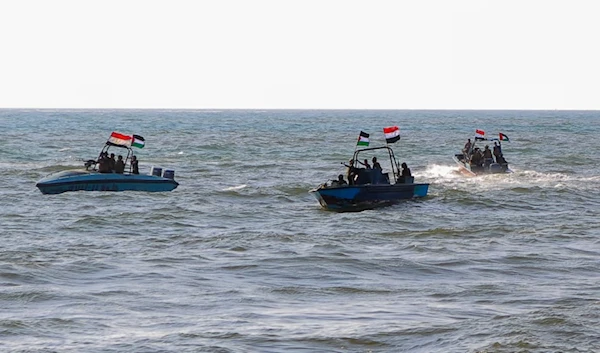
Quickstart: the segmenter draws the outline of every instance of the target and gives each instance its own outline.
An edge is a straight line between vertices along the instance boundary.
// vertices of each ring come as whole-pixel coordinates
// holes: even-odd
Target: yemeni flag
[[[368,146],[370,141],[369,138],[370,134],[360,131],[359,138],[358,136],[357,146]]]
[[[108,143],[119,146],[128,146],[131,144],[132,140],[132,136],[122,134],[118,132],[112,132],[110,137],[109,138],[107,143]]]
[[[499,133],[499,139],[500,141],[504,141],[509,142],[509,140],[508,136],[502,133]]]
[[[131,144],[132,147],[143,148],[145,145],[145,140],[142,136],[133,134],[135,135],[131,136],[133,137]]]
[[[386,143],[394,143],[400,140],[400,134],[399,127],[397,126],[394,126],[390,127],[386,127],[383,129],[386,140]]]
[[[475,140],[485,140],[485,132],[482,130],[476,129],[475,134]]]

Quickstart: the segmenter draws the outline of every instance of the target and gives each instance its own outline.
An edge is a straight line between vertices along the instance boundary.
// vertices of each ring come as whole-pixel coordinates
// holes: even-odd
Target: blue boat
[[[317,199],[322,207],[328,210],[341,212],[358,211],[392,205],[404,200],[425,197],[428,191],[429,184],[423,183],[414,183],[414,176],[401,176],[400,166],[396,161],[393,150],[389,146],[356,149],[350,165],[346,166],[351,170],[349,184],[340,183],[336,180],[325,183],[310,191]],[[391,172],[383,173],[381,169],[359,168],[359,161],[362,154],[379,150],[387,151],[391,166]]]
[[[143,146],[144,140],[141,136],[135,135],[129,136],[113,132],[109,140],[101,151],[98,160],[88,160],[82,169],[61,171],[47,176],[36,183],[36,187],[44,194],[58,194],[70,191],[131,191],[162,192],[174,190],[179,184],[174,179],[174,170],[162,170],[162,168],[152,167],[150,175],[138,174],[132,162],[133,156],[131,146]],[[123,162],[123,170],[119,172],[104,169],[99,166],[104,155],[108,156],[108,150],[112,147],[123,148],[127,150],[127,155]],[[123,138],[114,138],[115,134]]]
[[[52,174],[40,180],[36,185],[43,194],[58,194],[70,191],[140,191],[153,192],[172,191],[179,185],[174,179],[166,178],[161,176],[125,173],[121,174],[113,173],[100,173],[96,171],[84,170],[67,170]]]

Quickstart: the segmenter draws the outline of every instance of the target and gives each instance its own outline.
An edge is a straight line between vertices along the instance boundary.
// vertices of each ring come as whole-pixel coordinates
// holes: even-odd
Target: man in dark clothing
[[[382,170],[382,168],[378,161],[377,162],[377,157],[373,157],[372,160],[372,169],[377,169]]]
[[[121,155],[119,155],[117,160],[115,163],[114,172],[120,174],[124,174],[125,164],[123,160],[123,156]]]
[[[349,165],[345,164],[344,165],[348,168],[347,173],[348,184],[353,185],[355,180],[354,180],[357,174],[357,169],[354,165],[354,160],[352,159],[350,160],[349,161]]]
[[[483,155],[484,159],[484,166],[487,167],[491,164],[493,163],[492,152],[489,147],[489,145],[486,145],[484,149]]]
[[[492,156],[492,152],[489,148],[489,145],[486,145],[484,149],[483,156],[483,157],[487,159],[490,158],[491,160]]]
[[[467,142],[464,146],[463,152],[466,156],[467,155],[471,152],[470,151],[472,144],[470,139],[469,138]]]
[[[114,172],[115,168],[116,161],[115,158],[115,154],[113,153],[111,153],[110,156],[109,160],[108,158],[109,172]]]
[[[496,160],[496,163],[501,163],[502,157],[501,146],[496,142],[494,142],[493,153],[494,156]]]
[[[103,173],[108,173],[110,172],[109,165],[109,160],[108,156],[106,152],[102,152],[99,157],[97,162],[98,164],[98,172]]]
[[[404,177],[411,177],[411,171],[408,167],[406,163],[403,163],[401,164],[402,170],[401,176]]]
[[[369,164],[367,159],[364,159],[364,162],[360,162],[359,160],[359,163],[363,165],[363,167],[364,165],[366,169],[371,169],[371,168],[370,164]]]
[[[338,180],[333,180],[331,184],[332,186],[336,186],[347,185],[347,183],[344,179],[343,175],[342,174],[338,175]]]
[[[474,166],[481,166],[483,163],[483,156],[479,148],[475,148],[471,157],[471,165]]]
[[[131,164],[132,174],[139,174],[139,170],[138,161],[136,156],[132,156],[131,160]]]

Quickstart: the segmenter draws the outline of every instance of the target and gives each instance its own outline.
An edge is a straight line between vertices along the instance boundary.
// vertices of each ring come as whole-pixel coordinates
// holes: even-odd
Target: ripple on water
[[[2,222],[0,262],[0,335],[6,351],[141,352],[207,351],[212,352],[300,352],[518,352],[599,351],[597,261],[598,256],[600,189],[600,146],[587,145],[587,162],[564,153],[576,135],[590,140],[600,132],[599,120],[594,112],[420,111],[161,111],[0,110],[0,126],[18,130],[21,140],[31,141],[26,150],[14,139],[0,140],[0,218]],[[360,130],[372,132],[373,146],[384,141],[374,133],[394,122],[405,131],[401,141],[393,146],[399,160],[408,162],[417,180],[430,183],[429,197],[376,210],[346,214],[325,212],[307,191],[345,171],[339,163],[349,159],[355,143],[349,136]],[[78,167],[85,156],[96,156],[111,130],[116,129],[143,134],[148,146],[136,152],[146,173],[152,165],[174,168],[180,186],[171,193],[71,193],[42,196],[34,183],[51,172]],[[502,130],[512,138],[503,148],[514,174],[466,178],[459,174],[451,157],[476,126],[488,131]],[[445,127],[434,148],[423,148],[422,142],[441,126]],[[64,130],[69,130],[70,146],[65,145]]]

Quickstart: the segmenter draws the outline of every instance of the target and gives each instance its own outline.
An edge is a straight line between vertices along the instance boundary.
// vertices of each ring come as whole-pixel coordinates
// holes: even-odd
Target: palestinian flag
[[[400,140],[400,136],[399,127],[397,126],[394,126],[390,127],[386,127],[383,129],[386,140],[386,143],[394,143]]]
[[[361,131],[358,138],[357,145],[358,146],[368,146],[370,141],[369,138],[370,134]]]
[[[126,135],[116,132],[112,132],[107,142],[108,143],[119,146],[128,146],[131,144],[132,140],[132,136]]]
[[[145,140],[142,136],[136,135],[135,134],[131,137],[133,137],[131,144],[132,147],[143,148],[145,144]]]
[[[499,133],[499,139],[500,141],[504,141],[509,142],[509,140],[508,136],[502,133]]]

